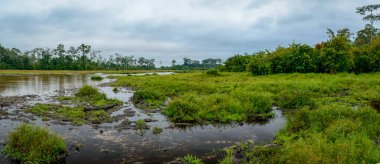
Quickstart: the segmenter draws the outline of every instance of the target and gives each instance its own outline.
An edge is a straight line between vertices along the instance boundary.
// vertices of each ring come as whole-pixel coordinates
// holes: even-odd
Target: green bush
[[[259,53],[258,53],[252,57],[250,61],[247,66],[247,71],[251,72],[254,75],[266,75],[271,74],[271,62],[267,54],[263,52]]]
[[[50,132],[47,129],[31,125],[23,124],[17,128],[13,131],[9,133],[9,136],[6,142],[6,146],[4,147],[3,152],[8,156],[23,163],[52,163],[60,161],[64,158],[67,153],[66,145],[63,139],[57,135]]]
[[[245,72],[246,70],[246,65],[248,64],[251,57],[252,56],[246,55],[235,55],[231,57],[230,57],[224,62],[224,66],[222,67],[222,71],[235,72]]]

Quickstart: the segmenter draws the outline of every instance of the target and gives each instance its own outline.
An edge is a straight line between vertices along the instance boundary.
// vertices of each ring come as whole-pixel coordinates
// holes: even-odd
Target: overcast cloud
[[[327,39],[326,29],[330,28],[335,30],[346,27],[355,32],[363,27],[365,22],[361,20],[361,16],[355,13],[355,8],[375,2],[368,0],[217,0],[101,0],[0,0],[0,43],[7,47],[15,47],[25,51],[38,47],[49,48],[55,48],[59,43],[63,43],[66,47],[79,45],[83,43],[92,45],[93,49],[102,51],[104,56],[116,53],[154,58],[161,60],[165,63],[170,63],[171,59],[181,60],[184,56],[196,59],[202,59],[210,57],[224,59],[234,54],[275,48],[279,45],[286,45],[295,41],[312,45],[316,43]]]

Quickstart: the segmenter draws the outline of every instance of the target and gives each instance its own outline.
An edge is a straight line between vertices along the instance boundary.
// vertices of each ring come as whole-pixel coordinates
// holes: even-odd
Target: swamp
[[[213,163],[231,160],[238,160],[242,163],[256,161],[275,163],[283,161],[289,162],[322,158],[329,162],[342,160],[355,163],[359,161],[373,161],[379,160],[380,122],[377,103],[380,99],[380,74],[376,73],[359,75],[344,73],[334,75],[313,73],[305,74],[280,74],[265,76],[253,76],[247,73],[231,73],[223,72],[215,75],[200,71],[190,73],[180,73],[166,72],[130,74],[37,74],[1,75],[1,99],[0,142],[5,143],[8,135],[12,130],[27,123],[45,127],[63,138],[67,146],[65,162],[76,163],[83,161],[94,163],[131,163],[135,162],[154,163],[180,162],[185,159]],[[12,162],[3,153],[0,159],[2,163]],[[92,80],[92,76],[100,76],[103,80]],[[329,157],[315,156],[321,153]],[[344,152],[334,150],[344,148]]]

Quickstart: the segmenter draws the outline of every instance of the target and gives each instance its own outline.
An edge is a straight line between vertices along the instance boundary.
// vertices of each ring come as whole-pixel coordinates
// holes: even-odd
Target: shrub
[[[224,62],[224,66],[222,67],[222,71],[235,72],[245,72],[246,70],[246,66],[249,62],[249,59],[252,57],[248,55],[235,55],[229,58]]]
[[[247,66],[247,70],[253,74],[254,75],[267,75],[271,73],[271,62],[268,55],[266,53],[262,52],[261,52],[252,57],[251,60]]]
[[[31,125],[23,124],[14,130],[15,131],[10,132],[9,137],[6,142],[6,146],[4,147],[3,152],[14,160],[18,160],[23,163],[51,163],[59,161],[67,154],[67,150],[66,145],[63,139],[57,135],[50,132],[47,129]]]

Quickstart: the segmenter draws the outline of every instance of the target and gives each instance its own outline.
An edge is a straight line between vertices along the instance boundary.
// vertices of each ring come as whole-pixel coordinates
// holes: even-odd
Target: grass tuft
[[[23,124],[17,128],[13,131],[9,133],[9,136],[6,142],[6,145],[3,150],[3,153],[15,160],[17,160],[23,163],[52,163],[60,161],[66,156],[67,152],[66,144],[62,138],[57,135],[50,132],[45,128],[42,128],[37,126]]]

